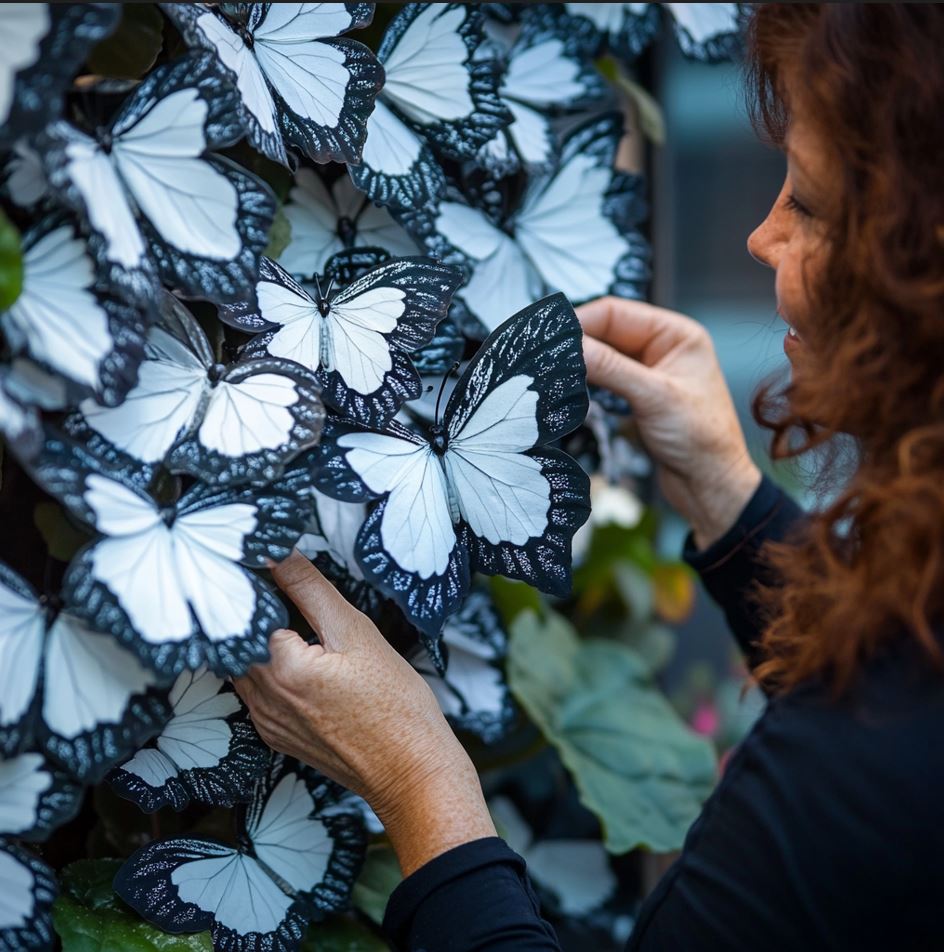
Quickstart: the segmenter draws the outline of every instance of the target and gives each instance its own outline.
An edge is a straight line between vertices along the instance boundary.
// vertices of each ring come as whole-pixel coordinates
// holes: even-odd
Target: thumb
[[[644,414],[656,399],[659,385],[657,372],[601,341],[584,335],[583,347],[588,379],[590,383],[603,387],[626,399],[632,406],[635,412]]]
[[[322,644],[328,651],[343,651],[349,642],[348,636],[357,611],[306,557],[296,550],[280,563],[272,566],[272,575],[279,587],[294,603],[319,637]],[[270,649],[275,656],[276,645],[270,640]],[[272,636],[281,635],[284,630],[280,630]]]

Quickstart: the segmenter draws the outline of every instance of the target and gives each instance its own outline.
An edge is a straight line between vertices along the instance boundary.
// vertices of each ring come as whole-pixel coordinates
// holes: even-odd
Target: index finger
[[[620,352],[649,364],[657,360],[668,347],[684,334],[691,319],[673,311],[640,301],[609,296],[586,303],[575,309],[585,334],[608,344]]]
[[[272,575],[282,591],[291,599],[319,637],[323,646],[330,650],[341,650],[344,645],[344,635],[347,627],[344,622],[345,614],[354,610],[347,601],[309,560],[295,549],[285,560],[271,567]]]

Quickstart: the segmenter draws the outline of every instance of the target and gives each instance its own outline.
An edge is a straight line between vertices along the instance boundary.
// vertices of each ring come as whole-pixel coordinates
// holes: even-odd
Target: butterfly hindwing
[[[167,805],[180,811],[193,800],[217,806],[230,806],[249,797],[256,781],[268,764],[269,752],[248,720],[245,709],[238,696],[225,682],[204,668],[195,671],[185,670],[179,675],[170,692],[170,716],[157,737],[110,773],[108,779],[114,789],[149,814]]]
[[[351,796],[309,769],[276,758],[268,774],[257,783],[252,802],[238,814],[239,846],[235,848],[207,838],[179,838],[150,843],[129,857],[115,878],[115,891],[150,922],[171,933],[210,930],[216,947],[236,952],[297,952],[309,920],[343,908],[364,858],[366,843],[362,815]]]
[[[47,763],[40,753],[26,752],[0,760],[0,835],[32,841],[46,841],[55,828],[72,819],[82,802],[82,786],[64,772]]]
[[[50,949],[53,944],[52,906],[58,891],[53,871],[34,855],[14,844],[0,839],[0,952],[27,952]]]

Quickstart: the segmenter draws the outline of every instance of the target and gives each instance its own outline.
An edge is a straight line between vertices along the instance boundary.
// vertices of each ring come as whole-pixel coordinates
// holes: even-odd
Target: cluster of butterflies
[[[96,75],[83,64],[102,40],[123,35],[122,4],[11,3],[0,9],[0,208],[20,232],[23,286],[0,318],[0,432],[18,466],[59,503],[87,537],[52,592],[0,564],[0,950],[51,948],[54,872],[22,844],[43,840],[78,812],[85,786],[103,781],[147,812],[196,804],[235,808],[235,846],[198,836],[152,842],[126,860],[114,889],[144,917],[169,932],[210,931],[218,949],[296,950],[310,921],[345,907],[366,850],[365,804],[328,780],[266,749],[227,679],[266,659],[269,633],[289,622],[285,606],[260,572],[298,547],[411,658],[456,726],[493,743],[505,734],[514,714],[501,671],[507,636],[475,573],[506,575],[558,596],[569,590],[571,538],[589,513],[588,477],[559,444],[583,422],[588,406],[580,330],[571,304],[607,293],[641,296],[649,272],[640,181],[614,168],[623,123],[592,60],[605,50],[630,60],[670,18],[685,53],[714,60],[731,54],[740,31],[738,4],[406,4],[394,12],[376,52],[348,34],[372,23],[373,3],[161,3],[167,50],[138,82]],[[290,227],[288,243],[269,244],[277,215]]]

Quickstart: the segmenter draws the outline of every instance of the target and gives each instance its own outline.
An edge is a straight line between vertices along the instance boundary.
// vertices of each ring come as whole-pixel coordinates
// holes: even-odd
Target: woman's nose
[[[775,264],[772,258],[772,244],[769,233],[769,218],[766,219],[751,232],[747,240],[747,249],[752,258],[759,263],[768,267],[774,268]]]

